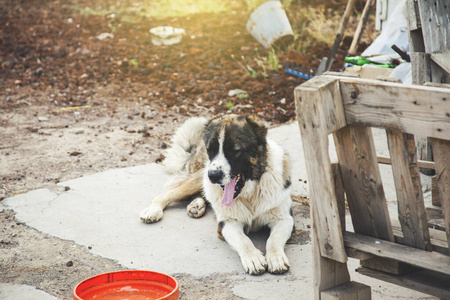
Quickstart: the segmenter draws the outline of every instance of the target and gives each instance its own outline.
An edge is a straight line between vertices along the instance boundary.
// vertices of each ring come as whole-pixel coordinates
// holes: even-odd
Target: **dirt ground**
[[[162,149],[166,148],[174,128],[190,116],[208,116],[229,112],[258,115],[273,126],[294,120],[295,114],[293,91],[304,79],[286,75],[282,69],[274,70],[269,67],[268,52],[257,43],[245,29],[249,12],[244,1],[233,1],[236,9],[219,15],[206,13],[182,17],[158,18],[145,18],[137,13],[133,15],[107,14],[85,14],[86,7],[109,6],[111,1],[77,0],[68,1],[46,0],[0,0],[0,200],[38,188],[56,189],[56,183],[114,168],[128,167],[160,161]],[[71,289],[77,282],[98,272],[121,269],[117,263],[91,254],[86,249],[71,242],[44,235],[18,222],[11,211],[0,210],[0,282],[32,285],[62,299],[71,299]],[[178,275],[183,292],[180,299],[218,299],[237,299],[229,293],[227,278],[199,279],[184,275]],[[184,28],[187,33],[180,44],[169,46],[153,46],[148,29],[160,25],[169,25]],[[329,50],[323,43],[312,42],[304,55],[309,66],[314,69]],[[330,6],[343,10],[345,1],[329,1]],[[229,92],[236,89],[245,90],[245,94],[230,96]],[[288,53],[280,51],[278,55],[282,65]],[[346,51],[340,51],[335,70]],[[290,17],[298,4],[294,3],[288,12]],[[130,1],[123,1],[122,5],[130,5]],[[105,39],[103,33],[110,33]],[[254,72],[247,71],[250,66]]]

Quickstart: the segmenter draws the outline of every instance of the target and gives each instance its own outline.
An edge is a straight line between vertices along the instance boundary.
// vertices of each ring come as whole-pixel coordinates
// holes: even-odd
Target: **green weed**
[[[130,64],[134,66],[134,67],[138,67],[139,65],[139,64],[135,58],[134,58],[130,60]]]
[[[268,59],[269,65],[272,71],[273,70],[278,71],[280,67],[279,60],[279,58],[274,48],[271,48],[271,49],[268,54]]]
[[[241,93],[237,94],[238,99],[243,100],[247,99],[248,97],[249,99],[249,94],[245,92],[246,93]]]

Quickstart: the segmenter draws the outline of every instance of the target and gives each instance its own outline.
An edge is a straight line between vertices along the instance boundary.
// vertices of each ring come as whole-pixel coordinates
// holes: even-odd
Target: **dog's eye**
[[[216,147],[209,147],[207,150],[208,153],[211,154],[215,154],[217,151]]]
[[[217,154],[218,150],[218,145],[215,143],[210,143],[207,148],[207,152],[210,157],[216,154]]]

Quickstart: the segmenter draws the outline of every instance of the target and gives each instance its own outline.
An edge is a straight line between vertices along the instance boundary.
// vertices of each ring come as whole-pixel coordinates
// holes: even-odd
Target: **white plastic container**
[[[171,45],[179,43],[181,41],[182,37],[185,33],[185,30],[180,28],[176,28],[169,26],[161,26],[150,29],[150,31],[152,39],[152,43],[155,45]]]
[[[274,46],[279,47],[285,47],[293,41],[293,31],[289,21],[280,1],[268,1],[257,7],[253,13],[251,14],[246,27],[249,33],[251,33],[254,38],[266,48],[269,48]]]

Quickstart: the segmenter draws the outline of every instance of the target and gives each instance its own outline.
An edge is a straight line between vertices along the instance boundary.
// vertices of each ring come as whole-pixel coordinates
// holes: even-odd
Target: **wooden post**
[[[350,277],[346,263],[338,262],[332,259],[320,256],[320,244],[317,233],[317,223],[315,220],[314,215],[312,215],[312,224],[313,224],[311,233],[312,241],[313,269],[314,293],[314,299],[321,300],[321,292],[328,289],[345,283],[350,282]],[[312,211],[315,204],[311,200],[311,209]]]
[[[339,87],[337,78],[318,77],[310,80],[295,89],[296,110],[302,138],[310,186],[312,214],[314,219],[321,256],[345,263],[347,258],[343,243],[342,231],[332,172],[331,163],[328,152],[328,134],[346,125],[342,104],[339,97]]]

